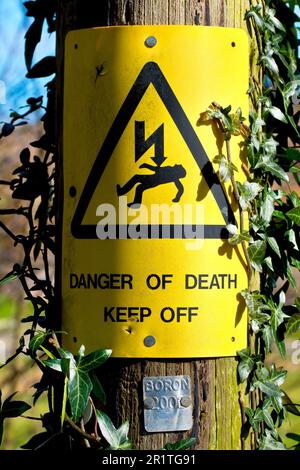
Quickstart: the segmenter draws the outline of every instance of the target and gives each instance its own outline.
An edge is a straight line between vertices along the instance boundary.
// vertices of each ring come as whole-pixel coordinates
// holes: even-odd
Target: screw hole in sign
[[[72,185],[69,189],[69,194],[71,197],[75,197],[77,193],[77,191],[75,187],[73,186]]]
[[[78,43],[74,44],[74,48],[77,49],[78,49],[78,44],[76,44]]]
[[[236,43],[233,41],[231,44],[232,47],[236,47]]]

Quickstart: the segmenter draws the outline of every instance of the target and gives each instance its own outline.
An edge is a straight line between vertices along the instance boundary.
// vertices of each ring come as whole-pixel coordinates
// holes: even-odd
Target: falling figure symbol
[[[148,169],[154,172],[153,174],[139,174],[135,175],[122,187],[119,185],[116,186],[118,197],[127,194],[136,185],[137,185],[133,202],[128,204],[128,207],[139,208],[142,202],[142,198],[145,190],[156,187],[163,184],[174,183],[177,189],[177,193],[172,202],[179,202],[184,190],[184,188],[179,179],[186,177],[186,170],[182,165],[166,166],[156,166],[145,163],[138,168],[143,169]]]

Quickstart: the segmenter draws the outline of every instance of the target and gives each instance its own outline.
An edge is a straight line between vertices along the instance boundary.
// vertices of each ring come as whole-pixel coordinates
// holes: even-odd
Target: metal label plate
[[[157,377],[144,377],[143,382],[144,414],[144,424],[147,432],[185,431],[192,429],[192,410],[191,385],[189,376],[159,376]]]

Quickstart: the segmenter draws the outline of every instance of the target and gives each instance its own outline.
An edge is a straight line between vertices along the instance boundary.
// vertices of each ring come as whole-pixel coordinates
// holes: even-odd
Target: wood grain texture
[[[237,373],[236,369],[237,363],[235,358],[217,358],[219,359],[178,361],[162,360],[121,360],[113,359],[100,371],[100,376],[108,395],[108,412],[117,425],[126,420],[130,420],[130,436],[136,448],[143,449],[161,449],[166,442],[173,442],[183,437],[194,436],[198,439],[196,449],[241,449],[241,413],[238,398]],[[243,19],[249,0],[65,0],[60,0],[58,20],[59,25],[58,38],[58,111],[62,114],[62,98],[64,38],[68,31],[79,28],[105,25],[152,24],[179,24],[245,27]],[[183,433],[161,433],[149,434],[144,431],[143,418],[142,381],[143,376],[173,375],[183,374],[190,375],[193,389],[194,421],[192,432]],[[61,193],[63,171],[62,144],[62,130],[60,126],[59,131],[59,175],[58,188]],[[61,267],[59,258],[57,264],[57,272]],[[60,194],[59,200],[63,201]]]

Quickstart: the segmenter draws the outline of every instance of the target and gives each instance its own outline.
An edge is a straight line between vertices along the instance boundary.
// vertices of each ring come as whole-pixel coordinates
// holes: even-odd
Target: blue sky
[[[6,91],[5,104],[2,96],[0,100],[0,121],[8,119],[10,109],[17,110],[20,106],[24,105],[27,97],[34,96],[38,96],[45,93],[44,85],[50,79],[25,79],[26,72],[27,72],[24,59],[24,36],[33,19],[25,16],[26,10],[23,5],[23,0],[0,0],[0,72],[1,90],[4,82]],[[33,60],[33,64],[37,62],[45,56],[54,54],[55,46],[55,34],[49,35],[45,24],[41,42],[37,47]]]

